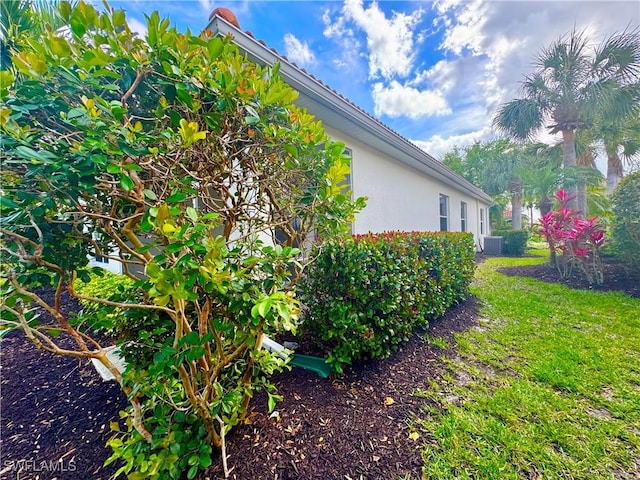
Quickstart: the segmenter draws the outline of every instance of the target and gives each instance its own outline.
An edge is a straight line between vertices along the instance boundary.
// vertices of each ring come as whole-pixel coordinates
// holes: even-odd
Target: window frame
[[[467,232],[468,214],[468,210],[467,203],[461,200],[460,205],[460,220],[461,232]]]
[[[445,195],[441,193],[439,196],[439,213],[440,227],[440,231],[449,231],[450,224],[449,220],[450,214],[450,207],[449,196]],[[443,203],[445,211],[443,215]],[[444,229],[443,226],[443,220],[444,222]]]

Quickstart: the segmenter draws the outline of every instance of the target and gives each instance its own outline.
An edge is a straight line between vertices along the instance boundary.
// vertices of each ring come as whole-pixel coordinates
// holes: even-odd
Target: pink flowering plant
[[[559,204],[558,208],[547,213],[541,220],[541,232],[545,237],[550,247],[552,264],[554,263],[562,278],[568,278],[576,267],[580,269],[589,283],[601,285],[604,279],[600,251],[604,242],[604,230],[598,217],[587,219],[580,218],[578,211],[572,210],[567,207],[570,198],[565,191],[561,190],[556,193],[555,197]]]

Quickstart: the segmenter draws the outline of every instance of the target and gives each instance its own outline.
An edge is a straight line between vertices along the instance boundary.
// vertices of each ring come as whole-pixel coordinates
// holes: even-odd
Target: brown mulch
[[[562,284],[574,289],[601,291],[620,291],[632,297],[640,298],[640,270],[631,268],[628,264],[619,259],[611,257],[603,257],[603,275],[604,281],[603,285],[590,284],[576,267],[569,278],[565,279],[561,278],[556,268],[549,263],[539,265],[506,267],[497,269],[498,272],[511,276],[531,277],[546,282]]]
[[[228,437],[227,448],[231,478],[242,480],[278,479],[368,479],[421,478],[420,440],[410,439],[408,425],[413,412],[417,413],[426,400],[412,395],[419,389],[428,389],[429,381],[438,379],[445,371],[443,357],[455,354],[452,348],[442,349],[425,341],[422,332],[415,335],[406,346],[386,360],[358,363],[342,377],[321,379],[312,373],[297,368],[273,378],[283,398],[272,415],[267,414],[266,399],[260,395],[253,400],[251,423],[238,429]],[[126,407],[128,403],[114,382],[103,382],[89,362],[67,357],[58,357],[36,350],[21,332],[12,332],[0,342],[0,480],[53,479],[68,480],[107,479],[118,466],[101,467],[112,452],[104,444],[110,436],[109,422],[118,418],[118,411]],[[433,323],[427,332],[430,337],[443,337],[452,346],[454,334],[468,329],[476,323],[478,305],[474,298],[470,298]],[[628,277],[623,264],[615,264],[607,273],[607,286],[613,285],[633,296],[639,296],[640,283],[634,275]],[[557,281],[557,274],[547,266],[503,268],[504,273],[536,277],[542,280]],[[223,479],[220,462],[216,459],[213,466],[200,478]],[[77,305],[67,298],[67,310],[77,309]],[[585,288],[576,283],[569,286]]]

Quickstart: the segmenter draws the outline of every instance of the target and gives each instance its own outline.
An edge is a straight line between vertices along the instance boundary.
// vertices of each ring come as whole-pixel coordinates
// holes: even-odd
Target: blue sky
[[[109,2],[112,6],[126,9],[130,25],[144,34],[144,14],[156,10],[183,31],[189,28],[195,33],[205,27],[210,12],[217,7],[227,7],[235,13],[243,30],[247,30],[376,117],[439,159],[455,145],[465,146],[476,140],[488,140],[496,136],[490,127],[493,115],[500,104],[518,96],[519,83],[530,68],[536,53],[557,38],[575,28],[584,29],[597,41],[623,29],[640,25],[640,4],[637,0],[620,2],[603,0],[526,1],[444,0],[432,2],[363,1],[359,0],[300,1],[129,0]],[[541,139],[551,142],[550,136],[542,135]]]

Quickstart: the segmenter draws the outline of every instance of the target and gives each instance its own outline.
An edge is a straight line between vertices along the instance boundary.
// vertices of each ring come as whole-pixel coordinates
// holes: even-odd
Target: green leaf
[[[178,203],[182,202],[186,200],[187,196],[184,192],[175,191],[167,198],[166,202],[169,203]]]
[[[76,118],[81,117],[86,115],[86,110],[82,108],[77,107],[69,110],[66,114],[66,119],[69,120]]]
[[[121,174],[120,177],[120,184],[121,188],[127,192],[131,191],[132,190],[134,186],[134,182],[130,177],[125,174]]]
[[[0,195],[0,206],[1,206],[13,209],[18,208],[18,204],[4,195]],[[6,217],[5,220],[6,222]]]
[[[199,467],[197,464],[197,458],[199,457],[195,457],[196,459],[196,464],[191,467],[188,471],[187,476],[188,479],[191,480],[197,475]]]
[[[121,172],[122,170],[120,166],[121,165],[109,164],[106,167],[107,172],[111,174],[116,174]]]
[[[143,189],[143,193],[146,198],[150,200],[155,201],[157,200],[157,197],[155,193],[151,190],[147,189]]]
[[[200,466],[203,470],[207,468],[212,464],[211,455],[203,452],[201,452],[200,455]]]
[[[218,38],[219,37],[215,37],[208,41],[207,47],[209,59],[210,61],[214,60],[219,57],[223,50],[224,46],[222,39]]]
[[[269,312],[271,308],[273,301],[270,297],[264,301],[258,304],[258,312],[261,317],[265,318],[266,316]]]
[[[193,222],[197,222],[198,220],[198,213],[196,209],[192,207],[187,207],[186,211],[188,216]]]
[[[61,1],[58,6],[59,12],[62,18],[66,21],[68,21],[71,15],[71,6],[69,2],[67,1]]]
[[[53,53],[59,57],[63,58],[68,56],[72,53],[68,42],[64,38],[58,37],[50,37],[50,47]]]
[[[71,30],[73,34],[79,37],[83,36],[87,30],[87,28],[84,22],[84,18],[81,17],[80,9],[74,9],[70,20],[70,24]]]
[[[114,28],[115,27],[120,27],[125,25],[126,21],[125,15],[125,11],[123,10],[117,10],[115,11],[114,11],[112,19]]]
[[[21,146],[16,147],[15,152],[20,156],[28,160],[36,160],[43,163],[51,163],[52,161],[58,159],[56,155],[50,152],[43,150],[39,150],[37,151],[29,147],[21,145]]]
[[[270,413],[274,411],[277,403],[277,399],[274,395],[270,394],[268,394],[268,409]]]

